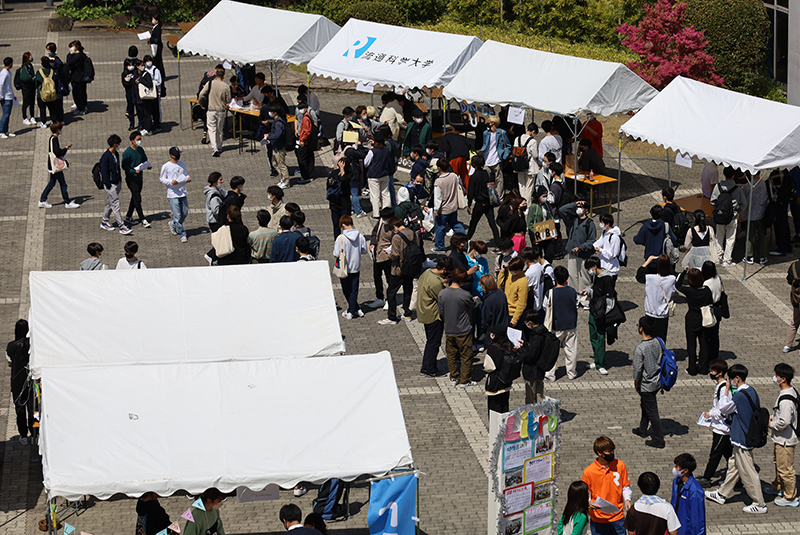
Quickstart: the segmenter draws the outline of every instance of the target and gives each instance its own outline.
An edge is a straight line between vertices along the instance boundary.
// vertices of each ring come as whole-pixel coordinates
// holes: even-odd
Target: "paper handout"
[[[609,502],[601,497],[597,497],[595,500],[595,504],[600,508],[600,510],[606,513],[611,514],[619,512],[621,510],[617,506]]]
[[[150,38],[152,36],[151,35],[150,31],[146,31],[138,34],[137,35],[140,40],[146,40]]]

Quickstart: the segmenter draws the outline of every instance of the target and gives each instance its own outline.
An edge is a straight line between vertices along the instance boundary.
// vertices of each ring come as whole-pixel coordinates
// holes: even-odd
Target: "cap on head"
[[[169,155],[172,156],[179,156],[181,155],[181,151],[178,147],[174,146],[169,149]]]

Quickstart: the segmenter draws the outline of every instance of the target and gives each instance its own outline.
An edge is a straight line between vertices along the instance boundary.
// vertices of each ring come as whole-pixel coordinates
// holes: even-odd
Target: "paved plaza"
[[[222,158],[212,158],[210,146],[200,144],[201,131],[189,129],[188,106],[178,98],[177,59],[164,52],[168,95],[162,102],[164,132],[144,139],[144,147],[155,168],[144,176],[143,206],[152,229],[136,226],[130,238],[99,229],[104,202],[89,174],[112,132],[127,140],[124,93],[119,77],[129,44],[145,48],[133,32],[47,32],[47,19],[53,14],[37,4],[8,3],[14,10],[0,15],[0,55],[14,57],[16,69],[24,51],[31,51],[37,64],[47,42],[54,41],[63,57],[70,41],[79,38],[96,66],[96,80],[89,87],[89,114],[73,118],[65,99],[66,117],[61,144],[72,144],[67,175],[70,193],[82,204],[78,210],[65,210],[57,190],[50,195],[51,210],[38,209],[37,201],[47,179],[46,160],[49,131],[23,125],[20,108],[14,108],[10,127],[18,136],[0,142],[0,310],[0,339],[11,341],[15,320],[28,315],[28,272],[39,270],[75,270],[86,255],[86,244],[96,240],[105,246],[104,262],[114,266],[127,239],[138,241],[139,255],[149,267],[202,266],[211,240],[205,223],[203,187],[210,171],[221,171],[227,182],[234,174],[246,177],[244,222],[252,231],[257,225],[254,212],[268,203],[266,188],[274,184],[264,152],[240,154],[233,140],[226,138]],[[710,430],[695,424],[701,412],[709,409],[713,392],[710,378],[681,374],[674,390],[659,397],[667,449],[652,449],[630,431],[639,422],[639,399],[633,387],[631,359],[639,337],[635,323],[643,313],[644,287],[633,280],[644,251],[632,239],[667,182],[667,167],[663,157],[622,155],[622,229],[626,232],[631,264],[621,272],[617,287],[629,320],[619,328],[619,339],[607,352],[608,377],[585,368],[591,360],[586,311],[579,311],[579,378],[569,382],[562,365],[556,383],[546,385],[546,394],[562,399],[561,493],[593,461],[592,442],[600,434],[611,436],[634,481],[642,471],[653,470],[662,478],[660,495],[669,500],[673,457],[682,452],[692,453],[703,470],[711,443]],[[419,376],[424,330],[418,322],[378,326],[385,313],[377,309],[356,320],[339,319],[350,355],[390,350],[415,463],[422,472],[419,515],[423,534],[481,534],[487,532],[488,416],[483,386],[453,388],[446,377],[434,379]],[[748,266],[748,281],[742,281],[742,265],[720,271],[731,305],[731,319],[722,322],[720,333],[722,355],[731,363],[744,363],[750,370],[750,382],[770,409],[778,391],[771,381],[773,365],[784,360],[799,370],[798,352],[780,353],[792,313],[785,276],[791,258],[771,258],[768,266]],[[33,462],[34,448],[18,443],[9,390],[9,367],[0,366],[0,428],[6,431],[0,443],[0,534],[34,535],[47,509],[40,462]],[[741,507],[751,501],[737,494],[723,507],[707,501],[708,534],[800,533],[800,510],[771,505],[767,515],[745,515]],[[173,145],[180,147],[193,180],[189,187],[188,243],[183,244],[168,231],[169,205],[156,171]],[[283,490],[280,501],[237,504],[231,499],[221,509],[226,533],[282,533],[277,511],[283,503],[297,502],[306,515],[316,494],[316,488],[300,499]],[[136,520],[135,499],[119,496],[107,501],[89,500],[80,515],[67,520],[79,530],[96,535],[132,533]],[[299,203],[322,242],[322,259],[332,259],[333,235],[323,179],[287,189],[285,201]],[[368,482],[355,482],[351,495],[353,519],[329,525],[333,533],[367,534]],[[329,137],[344,105],[370,104],[370,95],[344,91],[318,92]],[[183,97],[194,96],[201,73],[218,63],[202,56],[181,59]],[[695,161],[692,170],[671,165],[672,184],[679,184],[678,196],[700,193],[701,162]],[[682,362],[685,358],[684,301],[678,297],[678,314],[670,322],[669,344]],[[771,443],[754,454],[763,482],[770,483],[774,475]],[[374,299],[371,264],[364,259],[359,300],[366,304]],[[160,500],[174,521],[192,503],[182,494]],[[235,328],[232,318],[214,318],[214,292],[210,290],[208,313],[220,335]],[[333,159],[329,146],[317,154],[317,176],[327,175]],[[107,303],[107,322],[127,322],[130,313]],[[606,143],[606,165],[617,174],[616,144]],[[168,315],[167,303],[152,302],[149,315]],[[512,408],[525,401],[520,383],[511,394]],[[368,236],[373,222],[366,218],[356,220],[358,229]],[[491,235],[483,220],[475,237],[488,240]],[[333,285],[338,306],[346,304],[337,281]],[[296,321],[297,337],[315,326]],[[219,298],[234,281],[219,280]],[[286,399],[284,406],[270,409],[292,411],[293,399]],[[474,373],[482,378],[481,360],[474,359]],[[122,207],[126,208],[131,194],[122,188]],[[283,88],[287,102],[297,93],[288,87]],[[733,259],[740,260],[744,251],[740,241]],[[275,428],[276,440],[293,440]],[[179,125],[179,106],[183,106],[183,131]],[[279,306],[263,295],[264,306]],[[446,368],[443,352],[438,363],[441,371]],[[536,123],[549,117],[536,113]],[[407,177],[398,171],[398,185]],[[303,396],[302,384],[295,395]]]

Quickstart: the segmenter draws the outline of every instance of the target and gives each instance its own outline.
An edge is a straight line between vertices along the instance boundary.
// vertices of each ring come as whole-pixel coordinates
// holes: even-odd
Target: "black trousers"
[[[161,122],[160,112],[159,107],[159,99],[149,99],[144,101],[144,105],[146,113],[150,116],[150,120],[153,128],[160,128]]]
[[[704,329],[708,351],[708,362],[719,358],[720,341],[719,338],[720,321],[719,319],[714,327]]]
[[[73,100],[77,107],[77,111],[86,111],[88,102],[87,89],[87,84],[84,82],[72,82]]]
[[[790,208],[792,216],[794,229],[796,235],[800,237],[800,205],[793,201],[790,205]]]
[[[32,389],[28,388],[24,388],[20,391],[16,392],[12,391],[18,432],[21,437],[36,436],[36,428],[34,428],[34,416],[35,395]]]
[[[787,204],[778,204],[776,207],[776,214],[774,224],[776,244],[777,251],[789,254],[793,253],[793,248],[791,242],[791,233],[788,218],[788,208]]]
[[[505,392],[499,394],[487,396],[488,411],[491,412],[493,411],[501,414],[509,411],[509,404],[510,392]]]
[[[37,99],[39,111],[40,122],[45,123],[48,121],[48,116],[51,121],[63,121],[63,108],[59,119],[58,105],[57,107],[58,100],[45,103],[41,99]]]
[[[330,206],[331,217],[335,240],[341,234],[341,230],[339,223],[341,216],[351,214],[350,200],[348,194],[346,206],[343,206],[341,202],[331,203]]]
[[[704,478],[709,480],[713,478],[720,461],[723,457],[727,460],[732,456],[732,446],[730,436],[713,433],[712,436],[712,445],[707,465],[703,475]]]
[[[140,221],[145,219],[142,208],[142,200],[141,193],[143,185],[143,182],[130,180],[131,181],[125,181],[131,193],[131,198],[126,216],[126,219],[130,219],[133,215],[135,209]]]
[[[443,334],[443,323],[440,319],[424,325],[426,336],[426,345],[423,354],[421,372],[433,374],[437,373],[438,369],[437,362]]]
[[[22,92],[23,100],[22,107],[22,111],[23,119],[31,118],[35,118],[35,108],[34,104],[36,100],[36,92],[35,87],[31,87],[23,86]]]
[[[661,338],[666,344],[667,337],[669,318],[660,318],[650,317],[653,321],[653,331],[652,336]]]
[[[143,101],[142,102],[136,103],[134,105],[138,119],[138,123],[137,130],[146,130],[150,131],[152,128],[152,123],[151,116],[149,111],[146,107]]]
[[[478,202],[476,202],[472,210],[472,214],[468,229],[467,236],[471,241],[481,217],[486,216],[496,247],[499,235],[495,219],[494,210],[491,205]]]
[[[389,280],[389,284],[387,292],[388,302],[388,311],[387,315],[388,319],[396,321],[398,320],[396,311],[397,307],[397,294],[399,289],[403,287],[403,312],[406,317],[411,315],[410,307],[411,297],[413,290],[413,277],[409,277],[390,275]]]
[[[296,149],[296,155],[302,179],[306,180],[312,178],[315,166],[314,161],[314,151],[312,146],[303,146]]]
[[[707,338],[705,334],[705,330],[702,326],[702,318],[700,312],[689,310],[685,317],[685,327],[687,346],[688,373],[693,376],[698,374],[705,375],[708,373],[708,366],[709,360]],[[698,341],[699,343],[699,355],[698,352]]]
[[[641,419],[640,420],[639,429],[646,433],[649,424],[652,430],[651,437],[658,442],[663,442],[664,438],[661,421],[658,412],[657,397],[657,392],[640,392]]]
[[[385,298],[383,283],[384,276],[388,286],[390,282],[390,273],[391,261],[388,260],[384,262],[373,262],[373,271],[375,288],[376,298],[382,300]]]

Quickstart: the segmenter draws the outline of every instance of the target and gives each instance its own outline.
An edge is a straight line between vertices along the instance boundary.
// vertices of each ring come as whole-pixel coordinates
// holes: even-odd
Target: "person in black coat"
[[[497,226],[495,221],[494,210],[491,203],[488,188],[488,184],[492,182],[488,172],[485,170],[485,159],[482,155],[477,155],[472,158],[471,163],[475,170],[473,174],[470,178],[467,196],[468,202],[468,211],[471,215],[471,218],[467,234],[468,239],[472,239],[481,217],[485,215],[492,233],[494,241],[496,246],[499,235]]]
[[[229,207],[235,206],[241,210],[247,197],[242,191],[246,180],[240,176],[233,176],[230,181],[230,187],[224,199],[219,211],[219,222],[225,223]]]
[[[158,495],[154,492],[147,492],[138,499],[136,507],[137,519],[136,535],[154,535],[168,528],[172,524],[168,514],[158,501]],[[171,535],[171,531],[167,532]]]
[[[544,356],[545,340],[550,333],[545,326],[540,324],[540,311],[534,310],[528,310],[523,314],[522,343],[523,356],[522,375],[525,382],[526,397],[525,404],[537,403],[544,400],[544,380],[546,372],[554,366],[558,356],[558,351],[548,357]]]
[[[6,354],[11,371],[11,392],[16,415],[16,421],[21,444],[27,443],[28,434],[34,442],[37,428],[34,427],[34,417],[35,393],[28,375],[28,366],[30,354],[30,342],[28,336],[28,321],[21,319],[15,324],[15,340],[8,344]]]
[[[250,247],[248,243],[249,230],[242,222],[240,207],[233,205],[228,208],[226,214],[229,221],[225,224],[229,226],[234,250],[232,253],[217,260],[217,265],[241,265],[251,263]]]
[[[334,240],[337,239],[341,232],[339,221],[342,215],[351,215],[351,199],[350,184],[353,177],[353,171],[349,158],[342,156],[336,163],[328,179],[326,189],[326,197],[330,205],[330,209],[334,232]]]
[[[162,98],[166,96],[165,82],[166,78],[162,55],[163,51],[162,26],[160,19],[160,15],[157,13],[150,18],[153,25],[149,42],[154,65],[160,70],[162,80],[161,89],[161,96]]]
[[[283,506],[282,506],[279,512],[279,518],[287,531],[291,531],[293,535],[321,535],[321,532],[316,529],[303,526],[300,524],[303,520],[301,509],[295,504],[288,504]]]
[[[86,64],[86,55],[79,39],[69,43],[69,52],[66,63],[69,70],[74,102],[76,106],[76,108],[72,115],[82,115],[87,113],[88,99],[87,93],[88,75]]]
[[[691,376],[708,374],[709,356],[706,331],[702,324],[702,318],[701,307],[713,304],[712,290],[704,285],[704,278],[700,269],[695,268],[691,269],[687,267],[678,277],[675,289],[685,295],[688,305],[688,309],[685,318],[685,324],[687,347],[688,372]],[[699,356],[697,352],[698,340],[699,338]]]

